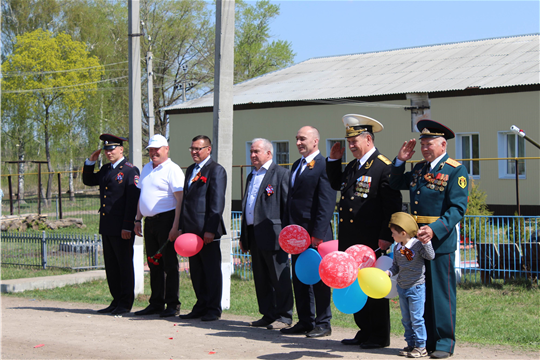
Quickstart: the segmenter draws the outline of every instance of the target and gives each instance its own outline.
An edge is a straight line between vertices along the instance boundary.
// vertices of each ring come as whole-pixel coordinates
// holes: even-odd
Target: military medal
[[[364,176],[366,175],[359,177],[357,180],[357,182],[354,195],[357,196],[364,198],[367,198],[372,179],[370,176]]]
[[[124,174],[121,172],[117,174],[116,179],[119,184],[121,184],[123,181]]]

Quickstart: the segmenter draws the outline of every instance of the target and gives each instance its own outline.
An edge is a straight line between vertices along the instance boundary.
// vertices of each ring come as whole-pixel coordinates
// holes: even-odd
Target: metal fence
[[[460,243],[456,253],[456,270],[461,274],[460,281],[488,283],[497,279],[507,280],[513,278],[528,278],[537,282],[539,277],[540,241],[540,216],[529,217],[521,216],[465,216],[460,223]],[[6,265],[14,265],[79,269],[89,269],[104,268],[101,238],[99,235],[77,234],[57,234],[43,231],[34,233],[24,232],[2,232],[1,241],[1,264]],[[243,279],[252,279],[251,255],[242,253],[239,243],[241,228],[241,212],[232,212],[231,233],[232,238],[231,251],[233,262],[232,273]],[[180,257],[180,271],[189,272],[188,258]],[[333,223],[338,224],[338,214],[334,213]],[[334,226],[334,238],[337,238],[337,227]]]

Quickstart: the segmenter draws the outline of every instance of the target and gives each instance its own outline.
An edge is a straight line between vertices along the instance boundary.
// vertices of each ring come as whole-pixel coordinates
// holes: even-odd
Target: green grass
[[[540,308],[539,304],[540,292],[538,285],[532,285],[528,280],[516,280],[505,283],[499,282],[489,285],[484,285],[467,283],[457,288],[457,322],[456,333],[457,341],[485,345],[506,345],[525,350],[540,350],[540,339],[539,322]],[[17,296],[47,300],[76,302],[108,305],[111,300],[106,281],[102,280],[88,283],[49,290],[37,290],[14,294],[4,294],[1,296]],[[231,289],[231,308],[224,313],[247,316],[255,319],[259,317],[258,309],[253,282],[240,279],[233,275]],[[194,292],[188,274],[182,272],[180,276],[180,298],[183,310],[190,310],[196,301]],[[398,298],[390,301],[392,335],[403,336]],[[356,329],[352,316],[339,312],[332,303],[333,321],[334,326]],[[134,306],[141,308],[147,306],[150,294],[149,277],[145,275],[145,292],[137,297]],[[4,279],[6,269],[2,268],[2,278]],[[41,275],[41,271],[35,271]]]
[[[0,279],[5,280],[25,278],[36,277],[48,276],[69,274],[74,273],[74,271],[65,269],[43,269],[38,267],[34,268],[30,268],[26,267],[25,268],[10,266],[1,266]]]

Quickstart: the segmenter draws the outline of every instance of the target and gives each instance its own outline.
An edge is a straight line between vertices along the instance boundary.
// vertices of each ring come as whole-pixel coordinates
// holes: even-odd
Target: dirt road
[[[311,339],[301,336],[282,336],[279,331],[248,327],[248,322],[255,319],[225,314],[220,321],[205,323],[198,320],[181,320],[177,317],[162,319],[157,316],[137,317],[131,315],[120,317],[96,314],[99,305],[47,301],[1,296],[2,318],[2,336],[1,359],[8,359],[270,359],[316,359],[325,358],[348,359],[401,359],[394,354],[405,345],[402,338],[392,338],[391,347],[375,350],[363,350],[355,346],[345,346],[340,343],[341,339],[353,336],[354,332],[350,329],[334,328],[331,336],[320,339]],[[459,344],[452,359],[539,359],[539,352],[521,352],[502,347],[484,347]]]

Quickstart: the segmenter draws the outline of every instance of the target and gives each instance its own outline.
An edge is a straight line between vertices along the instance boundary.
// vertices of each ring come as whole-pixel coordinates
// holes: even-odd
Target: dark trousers
[[[300,324],[307,328],[314,328],[315,326],[319,326],[323,328],[330,328],[331,326],[330,322],[332,317],[331,308],[331,289],[321,281],[313,285],[307,285],[303,283],[297,278],[295,270],[296,262],[299,255],[292,255],[293,271],[293,285],[297,311]]]
[[[366,304],[360,311],[354,314],[354,319],[356,324],[360,329],[354,337],[362,342],[369,342],[383,346],[390,346],[390,319],[389,300],[384,298],[382,299],[375,299],[368,297]]]
[[[253,226],[247,226],[248,238],[252,260],[252,265],[256,294],[259,307],[259,311],[268,322],[273,322],[277,320],[288,324],[292,324],[293,295],[290,274],[290,268],[288,258],[288,254],[281,249],[277,250],[261,250],[257,245],[254,233]]]
[[[221,258],[220,241],[214,241],[209,244],[205,244],[199,253],[189,258],[190,274],[197,301],[192,310],[193,313],[203,315],[207,314],[221,316],[222,309],[221,305],[222,291],[222,279]]]
[[[424,316],[426,325],[427,337],[427,343],[426,347],[428,351],[434,351],[436,350],[454,353],[455,341],[456,307],[456,287],[455,258],[455,253],[447,254],[436,254],[435,259],[429,261],[425,261],[426,271],[426,299]]]
[[[132,231],[132,235],[130,239],[123,239],[119,236],[112,236],[102,235],[103,243],[103,248],[105,268],[107,280],[110,292],[113,298],[111,305],[118,307],[118,306],[131,310],[134,300],[134,277],[133,256],[134,252],[133,248],[135,235]]]
[[[169,242],[162,256],[159,260],[159,265],[149,263],[150,275],[151,296],[149,302],[153,306],[157,308],[162,308],[166,305],[175,309],[180,304],[179,297],[179,282],[178,259],[173,243],[168,240],[169,234],[174,221],[175,211],[172,210],[167,212],[161,213],[153,217],[146,217],[144,225],[144,237],[147,256],[153,256],[165,242]]]

